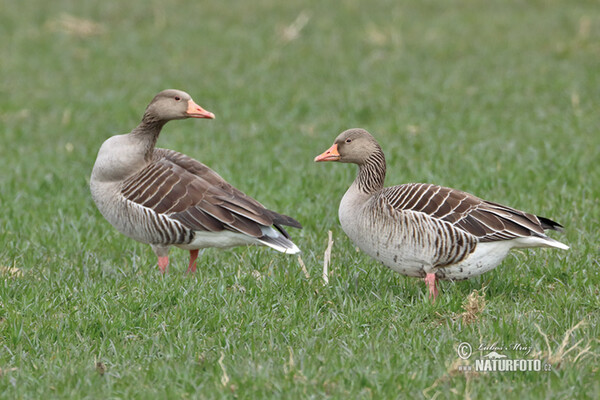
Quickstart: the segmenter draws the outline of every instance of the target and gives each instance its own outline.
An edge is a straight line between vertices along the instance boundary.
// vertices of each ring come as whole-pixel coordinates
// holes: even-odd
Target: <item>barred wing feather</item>
[[[287,232],[277,224],[281,224],[301,228],[300,224],[292,218],[267,209],[258,202],[232,186],[206,165],[175,151],[163,149],[155,149],[153,161],[144,169],[125,180],[122,185],[121,194],[130,201],[152,210],[158,214],[164,214],[196,231],[216,232],[226,230],[243,233],[255,237],[261,237],[263,233],[261,227],[274,225],[288,238]]]
[[[423,213],[437,219],[445,221],[477,237],[480,242],[487,242],[533,236],[545,237],[544,229],[562,230],[562,226],[554,221],[495,203],[486,201],[468,193],[458,190],[430,184],[416,184],[412,183],[383,189],[381,194],[393,208],[399,211],[409,210]]]

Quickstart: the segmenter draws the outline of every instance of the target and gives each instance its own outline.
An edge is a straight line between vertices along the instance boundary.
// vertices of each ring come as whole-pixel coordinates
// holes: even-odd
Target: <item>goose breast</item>
[[[432,270],[467,259],[477,246],[477,238],[447,222],[410,210],[398,210],[393,208],[385,197],[376,196],[363,199],[364,195],[351,187],[341,201],[339,211],[339,217],[342,228],[353,243],[363,251],[383,264],[395,271],[408,276],[423,277]],[[452,270],[447,277],[451,278]]]

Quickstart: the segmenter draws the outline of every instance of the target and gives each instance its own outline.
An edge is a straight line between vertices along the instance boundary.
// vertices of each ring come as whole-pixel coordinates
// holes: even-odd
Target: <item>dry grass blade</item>
[[[586,324],[585,318],[566,331],[560,345],[556,351],[552,350],[549,339],[547,334],[543,332],[538,324],[534,324],[539,332],[544,338],[547,348],[546,354],[538,353],[537,356],[541,355],[555,368],[559,367],[562,362],[565,361],[566,356],[575,350],[579,351],[572,361],[573,363],[580,359],[585,355],[598,356],[597,354],[590,352],[591,345],[589,341],[583,348],[580,345],[584,339],[580,339],[570,347],[567,348],[569,340],[574,331]]]
[[[46,23],[46,27],[51,31],[61,32],[80,37],[87,37],[101,34],[105,32],[104,26],[91,20],[77,17],[65,13],[63,13],[57,18],[52,19]]]
[[[6,373],[16,371],[19,369],[15,367],[10,367],[12,368],[0,368],[0,377],[4,376]]]
[[[5,266],[0,266],[0,275],[3,275],[12,278],[18,278],[23,277],[23,272],[20,268]]]
[[[326,249],[324,253],[323,274],[322,275],[324,282],[325,285],[329,283],[329,276],[328,269],[330,261],[332,248],[333,244],[332,235],[332,231],[328,231],[328,244]]]
[[[230,379],[227,373],[225,366],[223,362],[224,358],[224,354],[225,353],[221,352],[221,355],[218,361],[219,365],[222,370],[222,376],[220,380],[223,387],[224,386],[225,387],[229,383]]]
[[[310,275],[301,257],[302,256],[298,256],[298,261],[301,267],[302,271],[304,274],[306,278],[306,279],[310,279]]]
[[[293,354],[293,350],[291,346],[288,346],[289,355],[289,359],[287,363],[285,364],[284,365],[284,372],[287,374],[294,370],[295,364]]]
[[[310,19],[309,13],[302,11],[297,17],[291,24],[283,28],[281,32],[282,39],[286,42],[292,41],[298,38],[302,30],[306,26]]]
[[[485,292],[482,288],[481,295],[478,290],[473,290],[473,292],[469,294],[462,306],[465,311],[459,315],[465,323],[469,324],[478,320],[486,305]]]

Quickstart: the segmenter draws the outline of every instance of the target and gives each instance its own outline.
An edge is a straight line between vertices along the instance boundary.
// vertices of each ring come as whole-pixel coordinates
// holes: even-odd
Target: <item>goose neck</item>
[[[145,114],[144,117],[140,123],[131,133],[131,135],[137,138],[143,144],[145,157],[147,159],[152,156],[156,143],[162,129],[166,122],[153,118]]]
[[[384,155],[382,151],[377,151],[370,155],[365,162],[359,165],[359,171],[355,183],[359,190],[365,193],[370,194],[377,192],[383,188],[386,172],[386,164]]]

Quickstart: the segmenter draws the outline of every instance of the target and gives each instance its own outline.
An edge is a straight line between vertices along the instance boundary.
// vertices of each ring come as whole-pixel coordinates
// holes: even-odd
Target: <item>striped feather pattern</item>
[[[462,191],[431,184],[414,183],[384,188],[386,165],[384,154],[376,140],[367,132],[361,129],[350,129],[340,134],[328,151],[316,157],[314,161],[334,161],[357,164],[359,168],[357,177],[342,199],[339,209],[339,218],[343,230],[354,243],[369,255],[398,272],[410,276],[429,277],[429,285],[436,280],[430,274],[442,279],[464,279],[484,273],[497,266],[513,247],[550,247],[568,249],[566,245],[545,235],[544,229],[562,230],[562,226],[554,221],[482,199]]]
[[[300,224],[292,218],[267,209],[258,202],[227,183],[215,172],[202,163],[175,151],[164,149],[155,149],[151,162],[143,169],[127,179],[122,183],[121,192],[122,196],[131,202],[142,207],[147,212],[153,212],[160,217],[166,217],[176,221],[189,230],[213,232],[227,230],[241,233],[258,238],[264,236],[260,226],[276,225],[277,229],[288,239],[288,234],[279,224],[301,228]],[[161,224],[162,218],[156,218],[156,224]],[[158,229],[165,227],[153,226]]]
[[[474,251],[478,241],[476,237],[461,229],[445,221],[414,210],[399,210],[393,207],[385,196],[377,196],[377,202],[378,206],[373,208],[373,221],[384,223],[393,221],[393,241],[401,243],[407,248],[420,249],[429,249],[431,256],[430,264],[435,267],[447,266],[461,261]],[[376,210],[386,209],[387,213],[380,215]],[[380,230],[385,230],[391,228],[384,228]]]
[[[172,220],[163,214],[158,214],[151,209],[134,203],[130,203],[130,208],[135,208],[135,212],[130,212],[129,215],[132,224],[140,227],[140,231],[146,232],[145,241],[154,244],[160,244],[164,245],[175,244],[188,244],[194,239],[194,233],[182,224]]]
[[[385,188],[381,191],[380,195],[390,206],[399,211],[409,210],[422,213],[447,222],[475,236],[482,242],[511,239],[530,236],[544,236],[544,228],[539,218],[534,215],[495,203],[483,200],[473,195],[459,190],[428,184],[413,183]],[[559,230],[561,225],[555,223],[547,228]]]
[[[278,251],[292,254],[300,252],[281,225],[286,225],[301,228],[300,224],[292,218],[264,208],[261,204],[230,185],[216,173],[203,164],[180,153],[154,147],[164,125],[169,121],[188,118],[214,118],[214,114],[205,110],[193,101],[190,95],[180,90],[168,89],[157,94],[147,107],[139,125],[127,134],[113,136],[104,141],[98,152],[90,180],[90,192],[99,210],[109,223],[126,236],[150,245],[158,258],[158,265],[161,272],[167,272],[169,263],[168,250],[171,245],[190,251],[190,260],[188,272],[195,272],[198,250],[210,247],[225,248],[246,245],[266,245]]]

